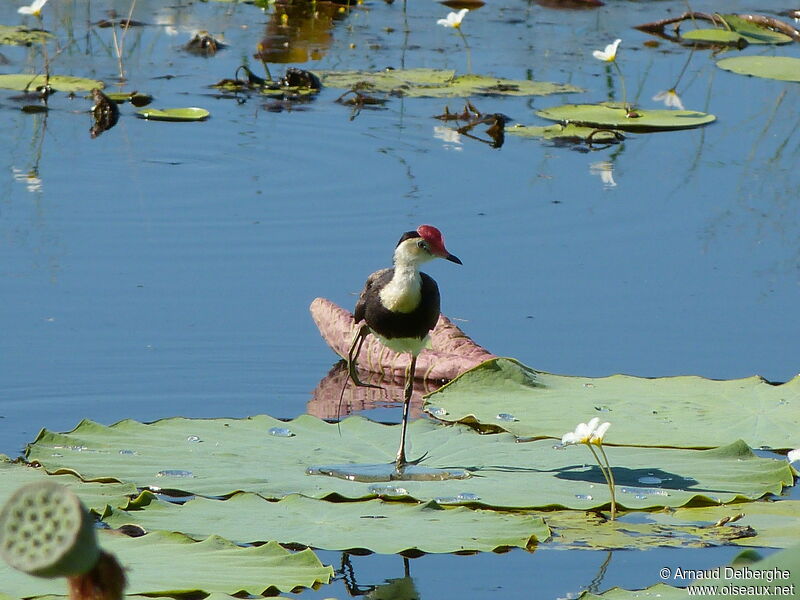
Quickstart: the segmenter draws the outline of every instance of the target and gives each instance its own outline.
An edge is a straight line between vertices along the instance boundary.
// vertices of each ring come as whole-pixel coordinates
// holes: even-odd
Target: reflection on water
[[[335,420],[357,412],[374,408],[382,408],[402,405],[403,399],[404,376],[389,377],[384,374],[359,370],[359,376],[362,382],[381,386],[380,388],[360,387],[351,384],[345,361],[338,361],[317,385],[306,407],[306,413],[328,420]],[[409,413],[411,418],[417,418],[424,415],[422,408],[424,395],[431,393],[440,387],[436,382],[425,379],[415,379]]]
[[[255,58],[268,63],[301,63],[321,60],[327,53],[332,43],[333,37],[332,31],[335,23],[344,19],[349,13],[349,7],[331,2],[304,2],[296,3],[289,0],[280,0],[275,3],[275,9],[271,12],[264,36],[259,43]]]

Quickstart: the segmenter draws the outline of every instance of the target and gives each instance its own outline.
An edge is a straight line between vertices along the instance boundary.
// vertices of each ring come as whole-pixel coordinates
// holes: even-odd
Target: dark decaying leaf
[[[99,89],[96,88],[91,90],[91,95],[94,103],[91,110],[93,120],[93,124],[90,130],[90,135],[93,139],[113,127],[117,124],[119,117],[119,110],[116,103],[106,95]]]

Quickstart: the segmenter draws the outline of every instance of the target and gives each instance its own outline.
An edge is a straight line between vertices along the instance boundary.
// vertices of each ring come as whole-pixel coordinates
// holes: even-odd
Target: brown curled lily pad
[[[137,111],[137,115],[141,118],[149,120],[166,121],[178,122],[201,121],[207,119],[210,115],[209,111],[205,109],[196,107],[182,108],[154,109],[147,108]]]

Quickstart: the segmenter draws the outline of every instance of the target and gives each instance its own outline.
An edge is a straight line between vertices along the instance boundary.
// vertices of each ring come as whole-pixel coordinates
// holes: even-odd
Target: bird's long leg
[[[366,337],[370,333],[370,329],[364,322],[356,332],[348,352],[347,361],[347,366],[349,377],[357,387],[366,387],[382,389],[379,385],[370,384],[361,382],[356,371],[357,364],[357,360]]]
[[[400,443],[396,459],[396,468],[399,472],[409,463],[406,459],[405,450],[405,442],[409,408],[413,390],[416,362],[416,355],[412,353],[410,362],[405,375],[404,399],[402,423]],[[412,461],[414,464],[419,461]]]
[[[356,332],[348,352],[347,359],[347,366],[349,379],[353,381],[354,385],[361,387],[369,387],[382,389],[381,386],[363,383],[358,377],[356,369],[357,364],[357,360],[366,337],[371,332],[365,322]],[[347,378],[343,384],[341,390],[337,410],[337,428],[341,436],[341,424],[340,419],[344,393],[347,386]]]

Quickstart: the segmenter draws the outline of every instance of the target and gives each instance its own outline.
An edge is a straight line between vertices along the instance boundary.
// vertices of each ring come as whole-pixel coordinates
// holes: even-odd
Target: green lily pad
[[[579,92],[584,90],[571,85],[527,80],[513,80],[483,75],[457,75],[451,70],[419,69],[389,70],[376,72],[356,71],[323,71],[317,72],[324,86],[332,88],[347,89],[355,89],[371,92],[380,92],[409,97],[463,97],[477,95],[489,96],[496,95],[527,96]]]
[[[665,513],[635,513],[610,521],[593,512],[567,511],[545,512],[546,521],[552,531],[552,538],[541,548],[600,550],[647,550],[658,547],[701,548],[743,542],[754,539],[755,532],[747,525],[738,525],[713,527],[705,523],[692,523],[679,519],[672,522],[661,522],[655,518]],[[696,509],[677,509],[686,513]]]
[[[41,44],[54,37],[53,34],[43,30],[31,29],[20,26],[12,26],[0,25],[0,44],[5,45],[10,45],[29,46],[35,44]]]
[[[123,507],[127,505],[129,498],[137,496],[139,492],[133,484],[111,483],[107,484],[97,483],[86,484],[74,475],[66,474],[54,477],[49,475],[41,468],[36,468],[25,464],[11,462],[7,457],[0,455],[0,506],[4,505],[13,492],[24,485],[41,481],[48,480],[64,485],[74,492],[88,509],[101,513],[105,510],[106,506]]]
[[[619,105],[599,104],[580,105],[570,104],[540,110],[535,113],[542,118],[569,124],[617,129],[624,131],[659,131],[695,128],[712,122],[717,118],[713,115],[690,110],[667,110],[661,109],[645,110],[637,108],[633,113],[637,116],[628,116],[628,112]]]
[[[70,92],[89,91],[94,88],[103,89],[104,83],[98,80],[77,77],[58,75],[50,75],[49,79],[49,83],[52,88],[62,92]],[[20,73],[22,74],[0,74],[0,88],[20,91],[33,90],[40,86],[44,86],[46,79],[44,75],[39,75]]]
[[[546,140],[581,141],[591,141],[595,143],[618,143],[622,138],[622,132],[605,129],[599,129],[595,127],[586,127],[570,124],[565,125],[557,124],[546,126],[530,126],[515,124],[505,129],[506,134],[528,137],[542,138]]]
[[[305,474],[309,466],[391,463],[395,455],[400,426],[387,426],[354,416],[341,422],[341,435],[337,426],[305,414],[287,423],[265,416],[237,419],[194,420],[174,417],[148,424],[127,420],[108,427],[85,420],[67,435],[42,431],[27,451],[28,459],[40,462],[51,473],[77,473],[85,480],[130,482],[141,488],[172,489],[196,495],[226,497],[242,490],[257,493],[267,498],[280,498],[297,493],[313,498],[363,500],[382,495],[375,483]],[[424,466],[467,470],[473,477],[440,481],[392,481],[391,485],[401,485],[412,499],[424,502],[444,497],[467,498],[462,502],[478,506],[510,508],[562,507],[586,510],[609,505],[609,496],[598,468],[586,465],[591,458],[586,448],[553,449],[552,439],[520,444],[511,434],[481,435],[465,425],[443,427],[423,419],[410,423],[407,452],[414,457],[428,452]],[[633,493],[620,493],[619,504],[635,510],[760,498],[766,493],[778,493],[794,479],[787,461],[757,458],[742,441],[708,451],[618,447],[607,449],[619,487],[642,488]],[[291,437],[269,435],[272,427],[288,428],[295,434]],[[661,479],[661,487],[643,483]]]
[[[181,122],[202,121],[208,118],[210,114],[206,109],[194,107],[180,108],[156,109],[147,108],[137,111],[137,115],[141,118],[149,120],[162,121]]]
[[[122,104],[129,102],[133,105],[139,107],[146,106],[152,102],[152,96],[136,92],[109,92],[105,94],[109,99],[118,104]]]
[[[725,381],[717,381],[691,376],[649,379],[620,375],[598,378],[563,376],[536,371],[511,359],[498,358],[486,362],[468,371],[427,397],[425,407],[440,420],[473,424],[496,430],[502,429],[521,437],[557,438],[595,416],[613,424],[605,440],[613,444],[697,448],[719,446],[739,437],[752,447],[770,447],[774,449],[790,449],[800,446],[800,376],[783,385],[771,385],[759,377]],[[498,414],[511,414],[515,420],[499,419]]]
[[[685,40],[709,43],[710,44],[740,46],[744,46],[750,43],[759,43],[763,44],[768,42],[757,40],[749,41],[747,37],[737,32],[725,29],[717,29],[705,28],[703,29],[693,29],[681,33],[681,38]]]
[[[717,62],[717,66],[725,70],[744,75],[748,75],[763,78],[787,81],[800,82],[800,58],[777,56],[741,56],[723,59]]]
[[[385,554],[392,554],[410,551],[432,553],[475,551],[492,551],[513,547],[532,548],[537,542],[546,540],[550,532],[541,517],[459,507],[445,508],[433,502],[421,504],[375,500],[364,502],[326,502],[292,494],[278,502],[270,502],[253,493],[240,493],[225,501],[197,498],[182,505],[157,500],[151,495],[142,505],[143,510],[111,511],[102,519],[113,527],[129,524],[136,524],[148,530],[179,530],[194,538],[203,538],[213,533],[240,543],[250,543],[271,540],[329,550],[365,550]]]
[[[293,554],[274,542],[256,547],[241,547],[215,535],[201,542],[197,542],[179,533],[158,532],[135,538],[115,535],[100,531],[97,535],[104,550],[113,554],[125,569],[128,580],[126,592],[130,594],[167,595],[198,593],[246,594],[257,595],[277,591],[288,592],[297,587],[308,587],[329,582],[333,574],[332,567],[324,566],[310,549]],[[66,582],[62,579],[40,579],[25,575],[0,562],[0,578],[4,593],[14,597],[25,598],[49,594],[66,595]]]
[[[721,17],[729,28],[744,37],[748,43],[755,44],[787,44],[793,41],[791,37],[783,33],[758,24],[734,14],[722,14]]]
[[[794,546],[800,538],[800,500],[782,500],[774,502],[754,502],[712,507],[681,508],[669,513],[648,513],[648,520],[668,528],[699,524],[708,529],[722,529],[731,525],[724,525],[714,528],[713,524],[725,518],[742,517],[732,522],[736,526],[751,527],[758,535],[729,540],[732,544],[754,547],[786,548]]]
[[[734,14],[717,15],[723,20],[724,26],[717,28],[705,28],[690,30],[681,33],[682,39],[719,44],[736,45],[759,44],[770,44],[777,45],[790,43],[793,41],[791,37],[783,33],[765,27]]]

